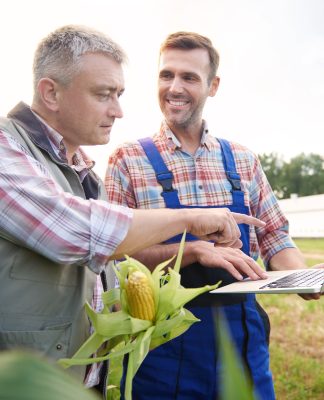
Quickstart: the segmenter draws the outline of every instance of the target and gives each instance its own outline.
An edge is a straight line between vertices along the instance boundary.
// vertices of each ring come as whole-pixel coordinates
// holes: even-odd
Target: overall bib
[[[254,295],[216,295],[205,293],[184,306],[202,321],[192,325],[184,334],[150,352],[134,378],[133,385],[133,400],[215,400],[219,397],[220,383],[224,372],[218,356],[217,342],[213,314],[220,312],[227,321],[233,342],[247,369],[253,382],[256,398],[260,400],[271,400],[275,399],[271,373],[269,369],[269,356],[268,347],[270,326],[267,315],[257,302]],[[190,206],[184,206],[180,204],[177,192],[172,186],[172,172],[168,170],[160,154],[150,138],[144,138],[140,142],[156,174],[157,179],[163,189],[162,195],[167,208],[197,208]],[[223,285],[234,281],[233,277],[222,268],[208,268],[196,263],[181,269],[181,282],[184,287],[197,287],[215,283],[221,280]],[[226,140],[218,139],[221,146],[223,165],[232,188],[233,204],[224,206],[232,211],[249,215],[249,209],[244,204],[244,194],[241,188],[240,177],[236,170],[234,158],[229,144]],[[241,223],[240,227],[244,253],[249,254],[249,226]],[[168,242],[180,242],[181,235],[168,240]],[[198,239],[188,234],[187,241]]]

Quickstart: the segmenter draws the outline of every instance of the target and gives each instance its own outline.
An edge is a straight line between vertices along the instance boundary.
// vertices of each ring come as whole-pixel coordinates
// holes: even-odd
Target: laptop
[[[267,271],[268,278],[254,281],[249,278],[229,284],[211,291],[210,293],[216,294],[243,293],[270,294],[271,293],[275,294],[282,293],[324,293],[324,269],[309,268],[307,269],[289,270],[277,271]]]

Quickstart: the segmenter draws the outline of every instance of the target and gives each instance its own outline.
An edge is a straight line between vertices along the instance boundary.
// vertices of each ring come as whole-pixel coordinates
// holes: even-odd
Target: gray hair
[[[36,50],[33,64],[34,86],[34,94],[37,95],[37,85],[40,79],[47,77],[57,81],[64,85],[68,85],[74,76],[80,69],[82,56],[87,53],[100,53],[110,57],[120,64],[127,62],[127,56],[121,47],[107,36],[100,32],[84,26],[68,25],[60,28],[52,32],[40,42]]]

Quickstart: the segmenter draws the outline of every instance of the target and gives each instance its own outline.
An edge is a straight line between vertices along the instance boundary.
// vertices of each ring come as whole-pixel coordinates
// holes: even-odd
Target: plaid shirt
[[[173,187],[178,190],[180,204],[192,206],[224,206],[232,204],[231,186],[225,174],[219,142],[209,133],[205,122],[200,146],[194,156],[182,150],[180,143],[164,122],[159,132],[153,136],[153,140],[163,159],[168,169],[172,171],[174,176]],[[242,145],[231,143],[237,171],[240,175],[245,205],[249,207],[250,214],[266,222],[265,229],[250,227],[250,255],[255,259],[261,254],[266,265],[272,256],[281,250],[288,247],[295,247],[288,233],[288,223],[280,209],[276,198],[267,180],[256,155]],[[110,157],[105,181],[109,202],[124,205],[133,208],[164,208],[165,204],[161,194],[161,187],[156,179],[155,173],[142,148],[138,142],[121,144]]]
[[[16,242],[21,242],[35,251],[50,259],[62,264],[86,265],[98,274],[107,264],[107,259],[125,237],[131,222],[132,212],[128,209],[107,203],[101,200],[86,200],[63,191],[61,187],[54,181],[46,167],[28,154],[24,147],[11,136],[5,132],[0,130],[0,196],[1,200],[0,215],[0,230],[5,237]],[[93,165],[81,149],[73,157],[73,167],[82,181]],[[45,124],[50,142],[54,152],[61,157],[62,162],[66,162],[66,152],[62,136]],[[98,312],[101,307],[101,298],[102,286],[98,275],[97,284],[94,289],[93,306]],[[92,374],[88,374],[86,382],[87,386],[92,386],[97,383],[98,366],[94,366]]]

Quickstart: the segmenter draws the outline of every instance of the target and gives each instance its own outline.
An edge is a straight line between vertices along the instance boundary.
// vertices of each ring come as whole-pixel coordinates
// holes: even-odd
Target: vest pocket
[[[30,250],[22,248],[16,250],[16,252],[10,268],[10,279],[23,280],[34,282],[45,283],[53,286],[60,285],[58,286],[76,287],[78,283],[78,277],[82,271],[82,268],[74,266],[56,264],[48,259],[36,254]]]
[[[0,331],[0,350],[15,349],[19,348],[22,349],[36,350],[51,358],[57,359],[68,356],[68,351],[70,342],[71,330],[71,323],[65,324],[55,326],[47,327],[43,330],[35,331]]]

